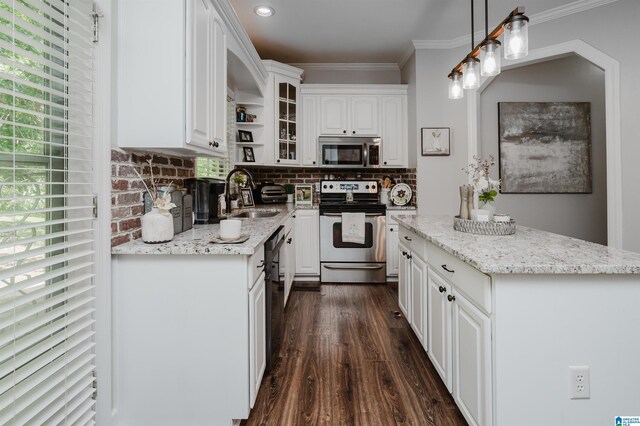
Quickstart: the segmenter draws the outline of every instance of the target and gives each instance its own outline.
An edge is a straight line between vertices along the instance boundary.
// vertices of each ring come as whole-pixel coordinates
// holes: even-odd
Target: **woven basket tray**
[[[516,233],[516,229],[515,220],[511,219],[511,222],[483,222],[460,219],[459,216],[455,216],[453,226],[454,230],[469,233],[481,235],[492,235],[496,236],[507,235],[511,235]]]

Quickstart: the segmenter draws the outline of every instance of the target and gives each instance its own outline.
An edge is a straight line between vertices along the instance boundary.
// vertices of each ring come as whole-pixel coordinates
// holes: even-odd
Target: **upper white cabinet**
[[[380,123],[382,142],[382,165],[390,167],[406,167],[407,163],[407,97],[399,95],[387,95],[380,97]]]
[[[302,84],[301,89],[304,119],[302,129],[304,151],[303,156],[303,165],[313,166],[317,160],[317,136],[365,136],[382,137],[382,167],[408,167],[407,151],[408,137],[407,122],[407,85],[348,85]]]
[[[349,96],[345,95],[329,95],[327,96],[321,96],[321,107],[320,126],[322,135],[341,135],[364,136],[379,136],[378,115],[378,96],[372,95]]]
[[[319,133],[318,129],[319,123],[319,110],[320,96],[310,95],[302,97],[302,122],[300,143],[302,148],[302,164],[305,166],[316,166],[318,154],[317,145],[317,140]]]
[[[149,2],[145,0],[120,0],[118,6],[118,41],[117,66],[118,90],[117,141],[119,147],[165,150],[187,155],[201,154],[222,156],[226,154],[226,99],[227,67],[226,32],[223,22],[209,0],[197,0],[191,1],[177,0],[154,2],[153,14],[149,14]]]

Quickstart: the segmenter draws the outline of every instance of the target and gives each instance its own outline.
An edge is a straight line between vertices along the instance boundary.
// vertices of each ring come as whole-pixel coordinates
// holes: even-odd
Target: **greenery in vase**
[[[500,189],[500,181],[492,179],[489,175],[491,166],[496,164],[493,156],[489,156],[489,160],[475,156],[474,157],[474,162],[469,164],[466,168],[461,169],[470,176],[475,192],[478,193],[478,200],[484,203],[493,202],[498,194],[498,190]]]
[[[291,184],[285,184],[284,187],[286,193],[289,194],[293,194],[295,191],[295,185]]]

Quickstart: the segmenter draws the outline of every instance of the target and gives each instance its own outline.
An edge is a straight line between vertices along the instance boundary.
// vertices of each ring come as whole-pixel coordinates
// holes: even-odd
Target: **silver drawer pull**
[[[449,269],[448,269],[446,264],[441,265],[441,267],[446,271],[450,273],[454,273],[456,271]]]
[[[342,213],[322,213],[323,216],[334,217],[341,217],[342,215]],[[384,216],[384,214],[382,213],[366,213],[365,216],[368,217],[377,217]]]
[[[379,270],[383,268],[383,266],[382,265],[372,266],[337,266],[323,265],[325,269],[336,270]]]

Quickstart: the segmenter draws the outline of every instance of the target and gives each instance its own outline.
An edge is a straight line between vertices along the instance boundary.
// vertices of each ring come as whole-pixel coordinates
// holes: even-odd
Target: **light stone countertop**
[[[415,210],[417,209],[416,206],[408,205],[402,206],[390,205],[392,206],[387,206],[387,210],[390,211],[394,211],[411,210]]]
[[[393,217],[402,225],[434,244],[484,273],[491,274],[640,274],[640,253],[630,252],[548,232],[521,226],[517,226],[516,234],[508,236],[485,236],[465,233],[453,230],[453,218],[445,216],[410,216],[394,215]]]
[[[249,234],[249,239],[243,243],[237,244],[224,244],[210,243],[211,238],[219,236],[219,224],[203,225],[196,225],[190,230],[175,235],[171,242],[156,244],[148,244],[139,239],[117,246],[113,247],[111,251],[112,255],[164,255],[168,254],[175,255],[251,255],[266,242],[266,241],[296,210],[295,204],[275,204],[273,205],[260,205],[254,208],[234,210],[233,215],[238,214],[244,211],[267,210],[278,210],[279,212],[276,216],[268,218],[242,218],[242,235]]]

